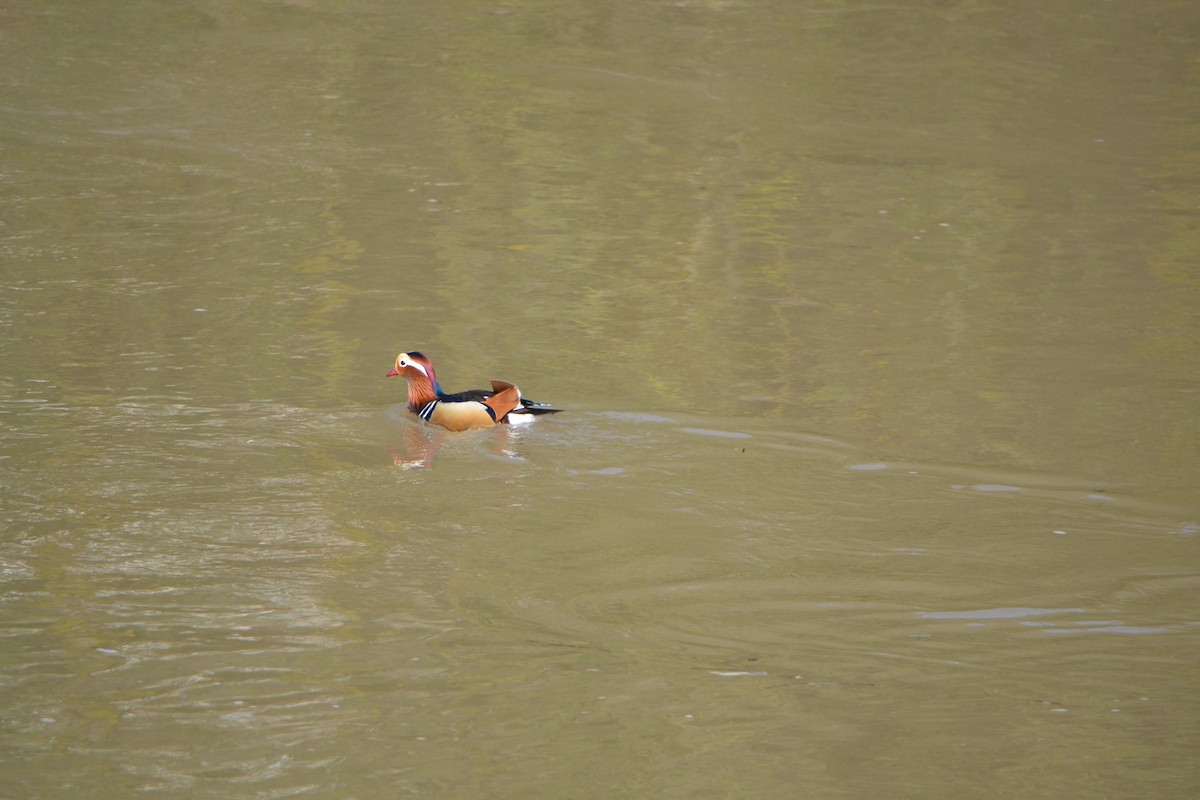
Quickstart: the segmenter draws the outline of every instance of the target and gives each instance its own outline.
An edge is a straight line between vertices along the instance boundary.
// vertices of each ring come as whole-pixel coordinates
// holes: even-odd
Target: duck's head
[[[426,356],[419,352],[414,351],[406,353],[400,353],[396,358],[394,368],[387,373],[387,377],[400,376],[407,378],[423,376],[432,383],[436,381],[435,375],[432,364]]]
[[[399,354],[391,371],[387,373],[387,377],[402,376],[407,382],[408,407],[415,411],[441,396],[442,391],[431,362],[422,353],[414,351]]]

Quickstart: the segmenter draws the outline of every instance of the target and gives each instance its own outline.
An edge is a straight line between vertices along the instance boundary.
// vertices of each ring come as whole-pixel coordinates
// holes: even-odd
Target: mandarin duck
[[[461,431],[474,428],[489,427],[496,424],[514,424],[531,421],[538,415],[556,413],[561,410],[523,398],[517,385],[503,381],[491,380],[492,390],[475,389],[449,395],[443,391],[431,362],[423,353],[412,351],[398,355],[393,368],[386,377],[401,376],[407,380],[407,408],[422,419],[453,431]]]

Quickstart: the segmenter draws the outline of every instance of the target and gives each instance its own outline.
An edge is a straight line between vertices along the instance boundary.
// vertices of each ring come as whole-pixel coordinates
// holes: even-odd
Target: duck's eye
[[[408,366],[408,362],[404,360],[400,360],[399,363],[400,366]]]

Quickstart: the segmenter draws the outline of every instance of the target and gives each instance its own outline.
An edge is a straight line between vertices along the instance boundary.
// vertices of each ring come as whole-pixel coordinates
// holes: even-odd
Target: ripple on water
[[[992,619],[1021,619],[1047,615],[1084,613],[1086,609],[1078,608],[1055,609],[1043,608],[997,608],[962,611],[946,611],[918,612],[919,617],[925,619],[967,619],[971,620]]]

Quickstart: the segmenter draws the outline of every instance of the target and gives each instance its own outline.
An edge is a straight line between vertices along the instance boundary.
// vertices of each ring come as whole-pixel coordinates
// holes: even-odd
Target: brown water
[[[1193,2],[1092,3],[555,3],[0,1],[0,521],[0,796],[17,798],[236,797],[741,798],[1194,797],[1200,789],[1200,191],[1200,13]],[[401,349],[425,350],[452,391],[504,377],[568,411],[523,431],[436,435],[406,419],[399,382],[382,377]]]

